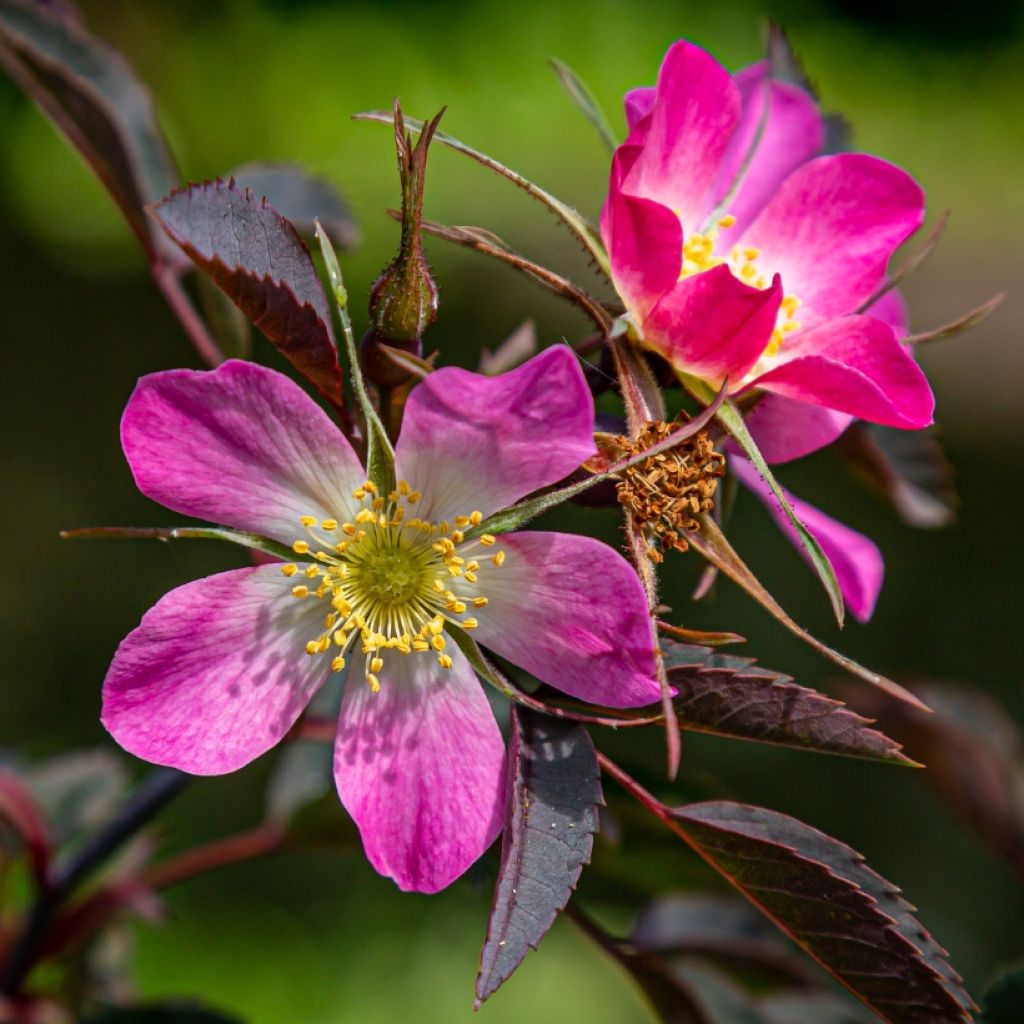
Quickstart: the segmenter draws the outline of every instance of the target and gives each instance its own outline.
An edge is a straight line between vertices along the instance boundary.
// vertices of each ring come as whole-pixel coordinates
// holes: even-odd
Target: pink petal
[[[533,531],[501,535],[496,546],[508,556],[500,569],[481,556],[477,592],[489,598],[486,607],[472,611],[480,623],[475,635],[482,644],[549,684],[579,699],[611,707],[645,706],[660,699],[653,652],[656,643],[644,591],[633,567],[613,549],[589,537]]]
[[[406,406],[396,453],[396,474],[425,496],[416,510],[419,517],[438,522],[479,509],[485,517],[535,490],[563,479],[594,453],[594,410],[592,397],[575,356],[566,345],[545,350],[513,371],[492,378],[449,366],[431,374],[412,391]]]
[[[931,424],[935,399],[924,374],[887,325],[869,316],[849,316],[827,321],[814,328],[794,334],[783,349],[786,360],[754,380],[750,385],[885,425],[915,429]]]
[[[865,622],[871,618],[884,579],[884,562],[878,546],[867,537],[837,521],[786,491],[787,497],[798,517],[817,540],[834,567],[838,583],[847,606],[858,621]],[[761,499],[783,532],[805,559],[810,560],[796,531],[753,465],[745,459],[735,457],[729,461],[730,470]]]
[[[761,62],[739,72],[735,77],[742,100],[742,113],[739,126],[732,138],[712,193],[714,209],[728,195],[745,162],[750,160],[737,190],[726,206],[737,222],[726,233],[726,240],[739,237],[778,190],[789,174],[820,151],[825,139],[824,122],[812,97],[795,85],[770,79],[768,62]],[[751,147],[756,145],[754,156],[750,158]],[[765,120],[766,103],[769,111]]]
[[[806,326],[825,318],[854,312],[883,282],[891,254],[923,223],[925,195],[909,174],[886,162],[868,155],[846,153],[813,159],[793,171],[741,240],[761,251],[759,263],[771,272],[781,273],[786,294],[798,297],[803,303],[797,318]]]
[[[660,69],[656,99],[649,116],[640,126],[642,137],[628,142],[642,141],[643,151],[624,183],[625,190],[631,194],[654,200],[674,210],[689,230],[698,230],[727,146],[741,115],[739,91],[728,71],[709,54],[682,39],[670,47]]]
[[[366,477],[349,443],[323,411],[288,377],[250,362],[228,361],[213,371],[171,370],[142,377],[130,398],[121,422],[122,445],[139,489],[150,498],[182,514],[258,533],[288,544],[304,534],[299,522],[301,515],[350,519],[355,511],[350,494]]]
[[[909,315],[905,298],[898,289],[891,289],[867,309],[866,313],[890,326],[899,340],[905,338],[909,332]]]
[[[846,430],[853,418],[851,415],[767,392],[745,417],[745,422],[764,458],[772,464],[790,461],[808,454],[832,443]],[[730,450],[739,451],[735,446],[730,445]]]
[[[765,290],[743,284],[725,264],[683,279],[653,308],[642,324],[644,342],[678,369],[718,383],[726,377],[736,384],[752,368],[768,343],[775,325],[782,294],[778,278]]]
[[[625,146],[619,148],[614,159],[609,194],[601,218],[602,235],[608,250],[615,286],[626,305],[641,321],[655,303],[673,287],[679,277],[682,265],[683,233],[678,216],[669,208],[651,200],[630,195],[621,191],[618,181],[622,174],[623,163],[635,156],[635,150]]]
[[[295,600],[277,565],[234,570],[191,582],[164,595],[120,645],[104,682],[102,722],[120,745],[140,758],[200,775],[221,774],[236,770],[270,749],[286,734],[330,672],[330,657],[306,655],[305,644],[322,633],[324,607],[317,600]]]
[[[340,799],[359,827],[367,857],[376,869],[407,891],[436,892],[457,879],[490,845],[502,829],[506,796],[504,743],[485,695],[464,655],[451,644],[452,669],[443,670],[431,654],[393,655],[386,658],[379,693],[373,693],[356,671],[349,674],[342,705],[335,751],[335,777]]]
[[[654,105],[657,93],[657,88],[649,86],[635,88],[627,92],[624,98],[624,104],[625,114],[632,141],[639,141],[632,136],[640,121],[650,113]]]

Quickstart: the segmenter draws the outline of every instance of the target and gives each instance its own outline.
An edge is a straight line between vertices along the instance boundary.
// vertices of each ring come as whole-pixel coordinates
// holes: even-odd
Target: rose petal
[[[380,676],[381,690],[374,694],[355,669],[349,673],[342,705],[335,751],[335,777],[340,799],[359,827],[367,857],[379,872],[394,879],[401,889],[433,893],[450,884],[481,856],[502,829],[505,801],[504,743],[485,695],[463,654],[450,644],[453,667],[444,671],[431,654],[388,654]]]
[[[651,704],[660,698],[653,652],[655,643],[644,590],[634,569],[613,549],[589,537],[533,531],[501,535],[496,546],[505,552],[506,560],[499,569],[490,561],[494,548],[481,550],[476,592],[487,597],[488,605],[472,611],[480,623],[474,635],[488,648],[549,684],[577,698],[610,707],[630,707]]]
[[[365,473],[348,442],[324,412],[288,377],[253,363],[232,360],[213,371],[171,370],[142,377],[130,398],[121,422],[122,445],[139,489],[150,498],[182,514],[265,535],[288,545],[303,533],[300,516],[350,519],[356,510],[350,494],[365,478]]]
[[[787,462],[815,451],[833,442],[846,430],[853,418],[851,415],[767,392],[744,417],[746,425],[765,459],[772,464]],[[734,444],[730,444],[730,450],[738,453],[740,449]]]
[[[642,321],[654,304],[673,287],[679,277],[682,265],[683,231],[678,216],[669,208],[651,200],[629,195],[621,191],[619,183],[623,173],[623,164],[637,154],[630,147],[619,147],[614,159],[608,199],[602,212],[601,223],[602,236],[608,249],[614,283],[626,306]]]
[[[654,308],[643,322],[644,342],[678,369],[715,382],[728,378],[736,384],[752,368],[768,343],[775,325],[782,294],[778,279],[763,290],[744,284],[724,264],[710,270],[682,279]]]
[[[649,116],[642,123],[642,140],[630,138],[627,142],[642,141],[643,150],[623,184],[627,193],[654,200],[676,211],[688,230],[697,230],[726,149],[740,117],[739,91],[727,70],[705,51],[681,39],[670,47],[660,69],[656,99]]]
[[[274,746],[288,731],[330,672],[330,657],[306,655],[304,644],[322,634],[323,604],[313,599],[295,600],[277,565],[230,571],[191,582],[164,595],[120,645],[104,682],[102,722],[121,746],[140,758],[200,775],[221,774],[239,769]]]
[[[892,328],[897,338],[902,341],[909,332],[909,315],[905,298],[898,289],[892,289],[884,295],[866,310],[866,314],[887,324]]]
[[[737,73],[735,78],[742,100],[742,113],[738,128],[732,138],[712,193],[712,209],[718,206],[734,186],[736,178],[746,162],[750,161],[735,193],[728,203],[728,212],[737,219],[725,237],[738,239],[780,187],[789,174],[820,151],[825,139],[824,122],[813,98],[802,89],[792,84],[769,79],[770,69],[767,62],[760,62]],[[757,144],[751,159],[750,151]],[[768,103],[767,120],[764,112]]]
[[[593,429],[594,415],[593,400],[575,356],[566,346],[549,348],[512,371],[492,378],[456,368],[444,368],[431,374],[413,390],[407,402],[396,452],[396,474],[425,495],[416,512],[419,517],[434,521],[447,520],[478,509],[485,517],[537,489],[563,479],[594,453]]]
[[[883,283],[888,263],[894,251],[923,223],[925,195],[908,173],[884,161],[867,155],[845,153],[817,158],[802,165],[789,176],[743,237],[742,243],[761,250],[760,264],[772,272],[781,273],[786,294],[798,297],[803,304],[797,317],[806,327],[825,318],[852,313]]]
[[[783,350],[788,359],[753,380],[750,385],[885,425],[915,429],[931,424],[935,400],[924,373],[887,325],[869,316],[850,316],[827,321],[812,329],[794,334]]]
[[[858,621],[865,622],[871,619],[884,577],[884,562],[878,546],[867,537],[837,521],[786,491],[787,497],[800,520],[816,538],[835,569],[837,580],[846,605]],[[771,491],[750,462],[735,456],[729,463],[730,468],[763,502],[782,531],[806,560],[810,562],[806,549],[786,514],[781,510]]]
[[[640,141],[635,135],[638,124],[652,111],[657,93],[657,88],[649,86],[635,88],[626,93],[624,100],[624,109],[628,128],[631,134],[631,141]]]

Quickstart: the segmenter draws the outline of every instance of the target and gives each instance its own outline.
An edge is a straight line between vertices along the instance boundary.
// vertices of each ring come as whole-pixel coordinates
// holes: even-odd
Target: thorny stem
[[[172,266],[153,267],[153,275],[155,282],[200,356],[210,367],[215,368],[223,362],[225,357],[209,332],[205,323],[192,304],[182,285],[180,275]]]
[[[16,995],[24,979],[33,966],[46,932],[57,911],[83,881],[154,817],[183,790],[191,776],[170,768],[160,768],[153,772],[131,796],[119,814],[78,851],[66,864],[52,872],[44,889],[40,892],[0,976],[0,993],[9,996]]]

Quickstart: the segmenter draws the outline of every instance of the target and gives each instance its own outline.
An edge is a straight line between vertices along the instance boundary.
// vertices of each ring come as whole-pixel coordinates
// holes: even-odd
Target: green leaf
[[[323,227],[318,222],[315,228],[316,234],[325,263],[343,332],[354,391],[367,428],[367,475],[384,495],[390,492],[395,488],[394,449],[381,420],[369,396],[360,364],[348,308],[348,297],[337,256],[332,243]]]
[[[842,843],[790,817],[766,809],[723,801],[689,805],[669,812],[681,836],[717,871],[865,1004],[891,1024],[969,1024],[974,1006],[942,949],[913,916],[913,909],[893,886],[866,866],[861,856]]]
[[[570,229],[604,273],[610,278],[610,266],[607,255],[597,233],[578,212],[529,180],[492,158],[443,132],[437,132],[434,137],[436,141],[465,155],[512,182],[546,206]],[[393,125],[395,117],[391,111],[369,111],[353,115],[353,119]],[[405,124],[414,131],[422,130],[424,122],[405,116]]]
[[[341,373],[326,299],[308,249],[292,224],[270,205],[247,190],[219,181],[177,190],[150,209],[169,236],[206,273],[299,371],[305,375],[337,408],[343,405]]]
[[[203,539],[225,541],[265,553],[287,561],[301,560],[289,547],[256,534],[219,527],[192,527],[148,528],[108,526],[104,527],[87,527],[61,531],[60,536],[65,539],[104,538],[153,539],[165,542],[180,539]]]
[[[0,0],[0,64],[38,105],[86,161],[113,198],[150,259],[176,253],[145,214],[145,206],[166,194],[180,180],[177,169],[159,127],[151,97],[120,53],[84,30],[62,5],[56,9],[23,0]]]
[[[590,861],[594,834],[598,829],[598,807],[604,804],[596,755],[590,738],[583,726],[558,720],[513,706],[509,758],[509,814],[503,835],[501,863],[476,986],[477,1008],[513,974],[531,948],[536,948],[570,898],[584,866]]]
[[[606,115],[590,89],[570,67],[556,58],[552,58],[548,61],[571,99],[595,129],[610,153],[614,153],[619,143]]]
[[[728,400],[724,400],[717,414],[720,421],[740,446],[768,485],[782,510],[793,526],[827,592],[838,624],[843,625],[845,612],[843,600],[833,566],[817,541],[799,519],[778,483],[735,406]],[[709,402],[713,394],[710,387],[700,379],[685,376],[684,383],[701,401]]]

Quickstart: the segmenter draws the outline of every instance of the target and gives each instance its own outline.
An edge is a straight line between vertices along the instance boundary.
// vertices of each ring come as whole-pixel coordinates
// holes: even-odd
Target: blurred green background
[[[341,186],[361,223],[363,244],[343,262],[359,328],[369,284],[391,255],[398,232],[382,211],[398,201],[393,151],[387,128],[351,122],[349,114],[401,99],[407,112],[423,117],[448,104],[443,128],[508,163],[584,211],[597,215],[606,179],[606,154],[545,63],[556,55],[581,73],[620,127],[619,99],[625,88],[653,81],[666,45],[687,35],[734,68],[759,57],[762,14],[786,26],[828,108],[852,118],[858,146],[909,168],[929,191],[931,212],[954,211],[943,245],[906,287],[916,331],[938,325],[1005,288],[1006,305],[973,334],[924,351],[964,502],[960,524],[942,533],[913,532],[855,484],[834,456],[822,454],[782,474],[797,492],[879,540],[889,573],[874,622],[836,635],[816,583],[757,507],[742,502],[732,526],[733,540],[796,618],[850,654],[887,673],[964,681],[999,696],[1020,720],[1024,706],[1016,639],[1024,606],[1017,577],[1024,565],[1018,505],[1024,490],[1020,236],[1024,228],[1024,18],[1020,5],[973,5],[944,16],[933,3],[867,6],[849,0],[715,4],[495,2],[381,3],[96,0],[82,3],[91,29],[122,50],[155,94],[163,124],[189,180],[201,180],[255,158],[297,161]],[[136,494],[117,442],[119,413],[139,374],[197,361],[149,279],[137,246],[107,196],[37,110],[0,77],[0,269],[4,290],[3,389],[0,407],[5,554],[0,571],[0,618],[5,656],[0,742],[38,758],[77,746],[111,744],[97,721],[101,679],[119,640],[164,591],[193,577],[243,563],[234,550],[121,541],[61,542],[59,529],[84,524],[166,525],[175,518]],[[140,983],[145,995],[198,993],[258,1024],[470,1020],[472,983],[489,897],[486,881],[462,883],[439,897],[405,896],[370,870],[359,853],[324,849],[237,868],[190,883],[171,895],[169,923],[137,928]],[[998,965],[1024,955],[1024,897],[1007,868],[948,816],[914,772],[687,736],[677,799],[723,795],[788,811],[854,845],[876,869],[903,887],[975,992]],[[441,290],[441,318],[426,340],[450,362],[468,365],[531,316],[544,345],[587,332],[585,320],[504,268],[435,242],[429,249]],[[623,1024],[650,1020],[631,984],[562,921],[544,946],[479,1014],[482,1021],[590,1020]],[[485,225],[540,262],[593,282],[565,231],[510,184],[438,147],[428,174],[426,210],[437,221]],[[685,624],[742,631],[761,661],[815,687],[831,687],[835,673],[727,584],[701,607],[686,606],[699,567],[691,555],[666,562],[666,600]],[[246,826],[258,819],[267,764],[231,777],[197,782],[165,817],[169,849]],[[599,843],[590,891],[597,901],[618,902],[601,866],[637,858],[635,888],[670,888],[704,876],[681,846],[645,856],[626,831],[623,853]],[[656,781],[663,741],[656,733],[633,737],[631,760]],[[605,512],[572,513],[575,522],[614,541],[615,521]],[[256,357],[275,359],[260,340]]]

